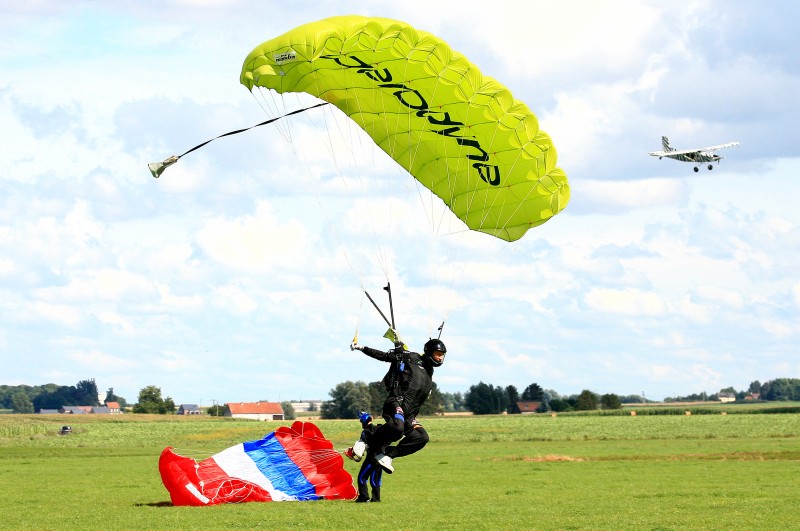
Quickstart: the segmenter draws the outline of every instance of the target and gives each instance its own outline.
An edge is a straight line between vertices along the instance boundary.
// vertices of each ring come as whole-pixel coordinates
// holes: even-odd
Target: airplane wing
[[[739,145],[739,142],[730,142],[723,144],[700,148],[666,151],[659,151],[649,152],[650,156],[666,157],[678,155],[685,155],[703,153],[734,146]]]
[[[689,150],[689,152],[705,152],[714,151],[720,149],[734,146],[739,145],[739,142],[733,141],[735,142],[731,142],[723,144],[692,150]]]

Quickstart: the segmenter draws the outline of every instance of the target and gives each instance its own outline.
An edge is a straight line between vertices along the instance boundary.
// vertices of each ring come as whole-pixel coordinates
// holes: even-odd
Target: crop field
[[[489,416],[421,419],[433,440],[422,452],[395,461],[396,473],[384,476],[382,503],[361,504],[345,501],[251,503],[208,507],[173,507],[156,468],[159,454],[166,446],[199,460],[239,442],[256,439],[288,422],[258,422],[204,417],[0,415],[0,521],[3,529],[294,529],[758,529],[796,529],[800,494],[800,413],[779,414],[627,415]],[[350,445],[361,433],[356,420],[315,422],[340,451]],[[73,427],[71,435],[57,435],[64,423]],[[347,469],[355,476],[359,465],[345,460]]]

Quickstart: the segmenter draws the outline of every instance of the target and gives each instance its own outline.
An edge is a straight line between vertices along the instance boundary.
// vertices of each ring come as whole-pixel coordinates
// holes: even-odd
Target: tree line
[[[578,395],[563,397],[553,390],[545,390],[537,383],[530,384],[520,393],[514,385],[504,387],[487,384],[482,381],[470,387],[466,394],[441,392],[435,382],[430,397],[423,405],[420,411],[421,416],[453,412],[466,411],[478,414],[520,413],[517,402],[538,402],[537,412],[606,409],[621,409],[622,403],[621,398],[614,394],[598,395],[586,389]],[[380,414],[387,394],[381,381],[369,383],[347,381],[337,385],[329,393],[331,400],[323,402],[321,408],[321,417],[326,419],[343,418],[357,418],[360,411],[368,411],[376,415]]]
[[[94,379],[80,380],[76,385],[72,386],[59,385],[51,383],[37,386],[19,385],[14,386],[0,385],[0,408],[9,409],[16,413],[33,413],[45,409],[59,409],[65,406],[100,406],[98,389]],[[118,402],[122,408],[127,405],[124,399],[114,394],[113,388],[109,388],[106,394],[106,402]]]
[[[496,386],[482,382],[471,386],[465,394],[441,392],[435,382],[430,397],[422,407],[420,414],[424,416],[442,413],[467,411],[478,414],[516,413],[516,402],[539,402],[537,412],[555,412],[621,408],[623,404],[653,402],[640,395],[619,396],[611,393],[601,395],[585,389],[580,394],[562,395],[551,389],[544,389],[537,383],[530,384],[520,393],[514,385]],[[59,409],[64,406],[75,405],[99,406],[98,390],[94,379],[86,379],[73,386],[50,384],[33,386],[23,385],[0,385],[0,408],[18,413],[34,413],[44,409]],[[357,418],[359,411],[368,411],[376,415],[380,414],[386,395],[383,385],[379,382],[346,381],[335,386],[329,393],[331,399],[320,404],[321,418]],[[800,401],[800,378],[778,378],[767,382],[752,381],[746,390],[737,391],[732,386],[711,394],[704,392],[682,396],[665,398],[664,402],[680,402],[718,400],[720,395],[732,395],[738,401],[749,399],[765,401]],[[150,385],[141,389],[137,401],[132,408],[133,413],[171,414],[175,412],[175,401],[169,396],[164,398],[159,387]],[[118,402],[122,408],[128,407],[128,402],[110,387],[106,393],[106,402]],[[294,418],[294,412],[290,402],[282,402],[287,418]],[[222,415],[224,408],[216,405],[211,414]]]
[[[697,401],[718,400],[720,395],[732,395],[738,401],[749,399],[754,399],[766,401],[800,401],[800,379],[794,378],[778,378],[762,383],[757,380],[751,382],[747,389],[739,391],[732,387],[723,388],[718,393],[710,394],[703,392],[691,394],[684,396],[666,397],[663,402],[688,402]]]

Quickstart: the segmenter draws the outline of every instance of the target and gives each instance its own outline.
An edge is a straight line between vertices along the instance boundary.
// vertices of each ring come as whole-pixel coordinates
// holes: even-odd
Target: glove
[[[355,342],[352,342],[350,345],[350,350],[353,351],[357,350],[362,351],[363,351],[363,347],[359,345]]]

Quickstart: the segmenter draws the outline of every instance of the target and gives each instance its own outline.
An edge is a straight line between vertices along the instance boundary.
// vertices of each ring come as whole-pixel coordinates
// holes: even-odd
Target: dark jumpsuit
[[[371,424],[364,429],[361,437],[368,445],[368,450],[357,479],[359,494],[358,501],[367,501],[369,497],[367,483],[372,487],[372,501],[380,501],[380,488],[383,469],[374,460],[375,455],[382,453],[392,458],[402,457],[419,451],[428,443],[429,437],[422,425],[417,422],[416,417],[421,407],[429,396],[433,385],[433,367],[429,361],[429,357],[400,349],[385,352],[367,347],[363,347],[363,353],[375,359],[392,364],[384,378],[383,383],[388,393],[382,412],[384,424],[377,426]],[[393,442],[401,440],[396,446],[388,446]]]

